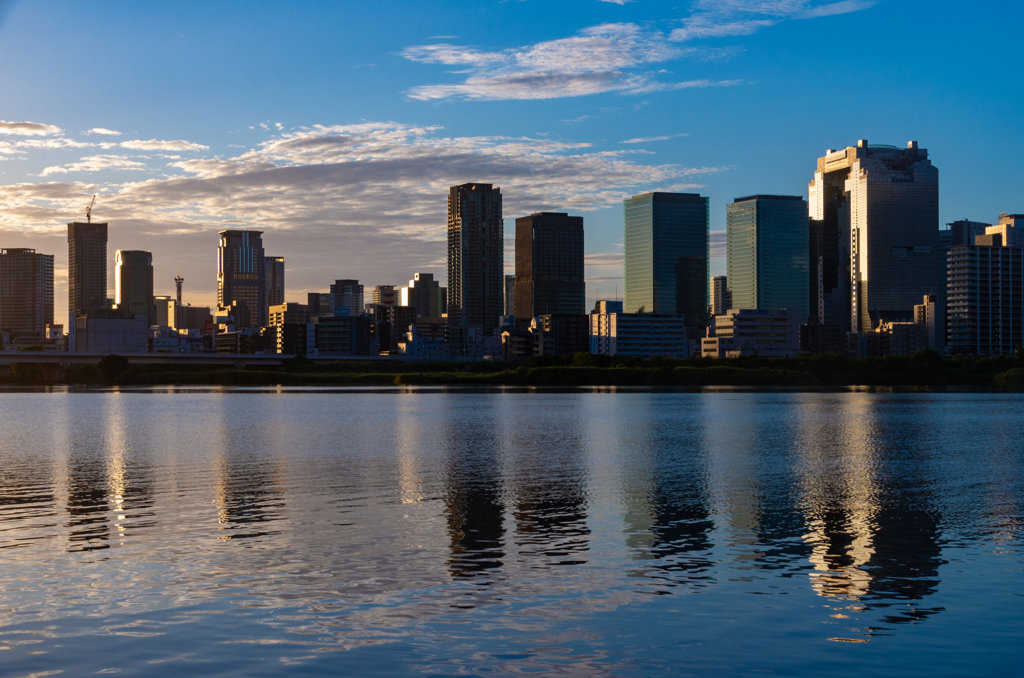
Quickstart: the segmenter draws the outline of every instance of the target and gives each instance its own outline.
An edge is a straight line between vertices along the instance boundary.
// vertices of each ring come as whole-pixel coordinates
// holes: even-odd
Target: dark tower
[[[107,241],[108,223],[73,222],[68,224],[69,262],[69,313],[75,313],[107,307]]]
[[[502,197],[499,189],[488,184],[464,184],[450,188],[448,219],[448,327],[480,327],[485,333],[495,329],[503,312],[504,286]]]
[[[540,315],[585,315],[584,248],[583,218],[560,213],[537,213],[516,219],[515,280],[515,306],[514,315],[518,318],[529,318]]]

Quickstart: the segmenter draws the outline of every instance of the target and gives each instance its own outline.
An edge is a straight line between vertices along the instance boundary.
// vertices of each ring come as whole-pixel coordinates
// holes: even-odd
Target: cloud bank
[[[672,190],[723,168],[640,163],[645,156],[631,150],[594,152],[589,145],[532,137],[450,137],[441,129],[383,121],[353,125],[319,126],[279,134],[235,156],[210,155],[172,160],[158,156],[86,155],[76,161],[44,170],[46,177],[62,176],[68,180],[0,187],[0,234],[31,233],[46,239],[59,261],[66,256],[65,223],[80,218],[91,194],[99,193],[93,217],[110,223],[110,248],[153,250],[158,290],[170,291],[174,274],[185,276],[191,299],[211,303],[216,288],[214,258],[218,231],[227,228],[263,229],[268,254],[285,256],[288,267],[288,299],[300,298],[301,290],[325,289],[335,278],[352,277],[369,284],[400,284],[420,269],[445,277],[447,191],[452,184],[487,181],[502,188],[507,229],[514,217],[542,210],[582,213],[620,204],[624,198],[646,190]],[[108,170],[150,171],[138,181],[114,182]],[[99,172],[106,182],[96,184],[83,174]]]

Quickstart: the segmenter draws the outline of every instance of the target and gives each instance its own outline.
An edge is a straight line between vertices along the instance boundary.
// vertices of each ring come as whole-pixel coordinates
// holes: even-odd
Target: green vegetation
[[[325,364],[300,357],[291,360],[281,369],[249,369],[240,371],[230,367],[210,367],[154,365],[132,365],[122,356],[107,356],[97,365],[72,365],[63,382],[71,384],[134,386],[169,385],[277,386],[491,385],[571,387],[578,386],[671,386],[689,387],[712,386],[916,386],[941,387],[950,386],[1024,388],[1024,349],[1015,355],[990,358],[948,358],[927,350],[914,355],[850,359],[832,354],[804,355],[789,359],[766,359],[752,356],[726,359],[693,358],[685,360],[618,358],[583,353],[557,358],[532,358],[522,362],[422,363],[347,361]],[[16,364],[4,382],[25,385],[44,383],[44,370],[38,365]]]

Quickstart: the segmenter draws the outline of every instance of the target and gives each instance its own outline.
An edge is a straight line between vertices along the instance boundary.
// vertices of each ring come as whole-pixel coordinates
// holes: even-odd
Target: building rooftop
[[[734,203],[743,202],[753,200],[779,200],[802,201],[806,200],[801,196],[791,196],[767,194],[760,194],[738,198],[734,199]]]

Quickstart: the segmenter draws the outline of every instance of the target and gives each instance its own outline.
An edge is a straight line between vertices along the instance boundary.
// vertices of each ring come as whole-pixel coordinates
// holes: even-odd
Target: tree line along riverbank
[[[553,358],[533,358],[519,362],[425,363],[345,361],[324,365],[299,356],[287,362],[282,369],[170,368],[164,365],[131,365],[124,356],[107,356],[97,365],[72,365],[59,383],[87,385],[147,386],[172,385],[279,386],[427,385],[498,386],[915,386],[1024,387],[1024,349],[1015,355],[986,358],[968,357],[945,357],[928,349],[912,356],[849,358],[832,354],[803,355],[785,359],[770,359],[753,356],[721,359],[695,358],[681,360],[608,357],[585,353]],[[41,366],[17,363],[0,382],[18,385],[47,384]]]

